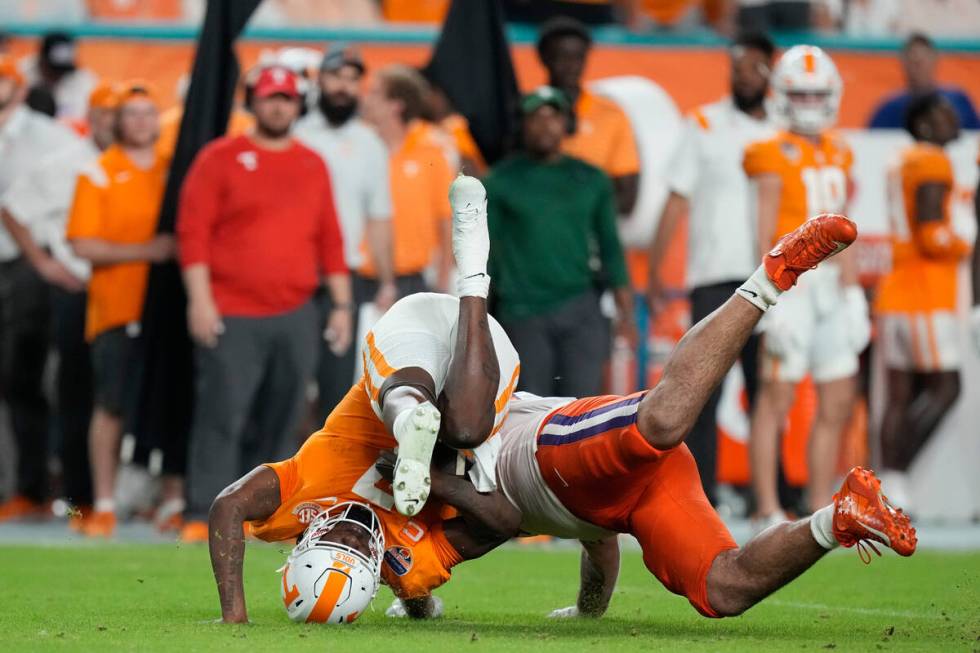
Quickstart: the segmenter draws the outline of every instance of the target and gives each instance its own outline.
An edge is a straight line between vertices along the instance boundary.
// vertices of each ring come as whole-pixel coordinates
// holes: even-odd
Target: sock
[[[771,306],[776,304],[782,292],[769,278],[763,265],[760,265],[754,273],[737,289],[736,293],[744,298],[764,312]]]
[[[114,499],[96,499],[94,505],[94,512],[109,512],[114,513],[115,509],[115,504]]]
[[[415,408],[413,407],[404,410],[397,415],[392,425],[393,436],[400,444],[400,438],[406,427],[406,423],[410,420]]]
[[[816,542],[822,547],[828,550],[832,550],[839,545],[833,533],[833,519],[835,506],[832,504],[818,510],[811,515],[809,524],[811,532]]]
[[[490,278],[488,274],[484,273],[478,273],[467,277],[460,277],[457,282],[457,293],[459,297],[472,296],[487,298],[489,290]]]

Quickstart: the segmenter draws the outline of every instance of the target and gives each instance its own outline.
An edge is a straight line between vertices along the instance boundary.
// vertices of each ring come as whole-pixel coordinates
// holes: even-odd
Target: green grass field
[[[298,650],[335,651],[454,651],[587,650],[782,651],[805,650],[870,651],[980,651],[980,553],[919,553],[907,560],[889,553],[866,568],[852,551],[833,554],[795,583],[738,619],[710,620],[700,617],[682,598],[669,594],[647,573],[637,552],[626,552],[620,582],[609,613],[601,620],[553,622],[544,618],[548,610],[572,603],[577,585],[577,552],[509,548],[458,568],[452,581],[439,592],[446,602],[446,618],[426,623],[389,620],[382,615],[392,596],[382,588],[371,612],[350,627],[300,626],[288,621],[279,599],[277,568],[285,557],[278,547],[249,545],[246,581],[252,625],[240,626],[216,625],[217,601],[204,546],[110,545],[100,548],[56,548],[0,547],[0,651],[233,651]]]

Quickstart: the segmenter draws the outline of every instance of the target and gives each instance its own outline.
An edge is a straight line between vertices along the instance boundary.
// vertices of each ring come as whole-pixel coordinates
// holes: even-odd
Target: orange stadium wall
[[[640,75],[654,80],[672,96],[682,111],[714,99],[727,91],[726,53],[722,50],[621,47],[597,46],[585,74],[589,80],[618,75]],[[144,78],[157,84],[162,97],[175,104],[177,81],[190,69],[193,56],[193,43],[180,41],[134,41],[119,39],[83,38],[80,47],[80,62],[108,79]],[[904,85],[901,71],[894,53],[841,51],[833,53],[845,82],[841,119],[841,127],[862,127],[881,98]],[[940,63],[939,76],[943,82],[964,87],[975,102],[980,104],[980,54],[945,53]],[[429,45],[365,44],[363,52],[369,66],[375,67],[394,62],[421,65],[429,59]],[[514,58],[521,86],[530,88],[544,81],[544,73],[531,46],[514,47]],[[245,41],[239,45],[243,65],[255,63],[262,49],[280,47],[278,42]],[[11,50],[17,56],[28,54],[36,47],[36,39],[17,38],[11,41]],[[320,47],[322,43],[298,43],[291,40],[290,45]]]

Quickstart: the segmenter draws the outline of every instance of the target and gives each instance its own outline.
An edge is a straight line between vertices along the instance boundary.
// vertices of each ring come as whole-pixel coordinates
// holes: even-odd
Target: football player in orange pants
[[[938,93],[915,99],[907,108],[906,127],[916,142],[903,150],[897,166],[889,172],[892,228],[892,270],[880,282],[876,304],[880,320],[881,345],[887,368],[887,401],[881,428],[883,475],[899,501],[906,504],[905,473],[960,394],[960,361],[957,276],[960,263],[970,252],[970,245],[955,235],[951,227],[950,201],[954,186],[952,163],[942,147],[959,137],[958,115],[948,101]]]
[[[888,503],[873,472],[854,467],[831,502],[806,519],[774,525],[739,548],[704,495],[695,462],[683,441],[712,389],[720,382],[764,313],[795,283],[798,276],[849,245],[857,235],[854,224],[842,216],[826,215],[811,219],[780,241],[757,270],[722,307],[692,328],[677,345],[656,387],[630,396],[595,397],[576,400],[515,396],[502,434],[503,446],[497,462],[498,492],[479,494],[465,479],[433,470],[433,494],[478,521],[482,518],[486,531],[494,531],[494,519],[520,523],[519,531],[580,539],[584,546],[581,588],[577,605],[552,612],[552,616],[600,616],[606,609],[619,572],[618,533],[630,533],[640,542],[646,567],[672,592],[683,595],[705,617],[722,617],[740,614],[805,571],[833,547],[859,545],[863,559],[870,560],[865,547],[879,541],[905,557],[914,553],[917,538],[907,516]]]

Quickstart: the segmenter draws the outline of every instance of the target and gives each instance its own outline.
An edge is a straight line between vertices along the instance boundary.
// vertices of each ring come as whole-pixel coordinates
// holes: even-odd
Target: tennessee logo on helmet
[[[305,502],[299,504],[293,508],[292,513],[300,523],[309,524],[322,510],[321,506],[314,502]]]
[[[395,574],[399,576],[403,576],[411,570],[413,564],[412,551],[408,547],[400,546],[393,546],[386,550],[384,556],[384,561]]]

